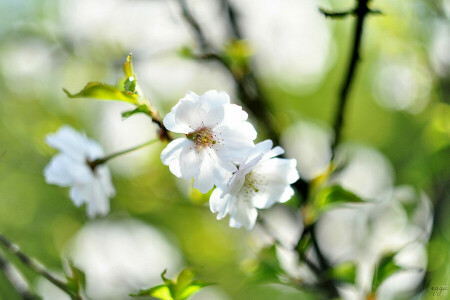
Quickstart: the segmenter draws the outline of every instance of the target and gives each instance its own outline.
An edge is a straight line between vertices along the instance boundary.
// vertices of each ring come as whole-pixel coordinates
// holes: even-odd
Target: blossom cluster
[[[185,137],[174,140],[161,152],[161,159],[164,165],[168,165],[170,170],[175,176],[187,179],[194,178],[194,187],[204,194],[216,186],[210,198],[210,209],[220,219],[230,214],[230,227],[244,227],[250,230],[254,226],[258,213],[257,209],[266,209],[278,202],[287,202],[295,192],[290,185],[299,179],[295,159],[276,158],[276,156],[283,154],[284,150],[278,146],[272,149],[273,143],[269,140],[254,144],[257,134],[252,124],[247,121],[248,115],[240,106],[230,103],[230,99],[227,93],[211,90],[200,96],[190,92],[176,104],[163,120],[166,128],[171,131],[185,135]]]
[[[290,185],[299,179],[295,159],[276,158],[285,152],[280,146],[273,148],[272,140],[266,140],[255,145],[257,133],[253,125],[247,121],[249,115],[239,106],[231,103],[227,93],[211,90],[200,96],[190,91],[181,99],[164,118],[163,123],[167,130],[185,135],[170,142],[161,154],[162,163],[167,166],[175,176],[189,180],[193,178],[193,187],[206,194],[215,187],[210,197],[210,208],[219,220],[230,214],[230,226],[251,229],[255,224],[259,209],[267,209],[275,204],[288,201],[294,193]],[[47,183],[70,187],[70,196],[75,205],[79,206],[86,202],[87,216],[104,215],[109,211],[109,198],[114,196],[115,191],[111,181],[111,176],[106,165],[93,163],[104,155],[101,146],[68,126],[64,126],[55,134],[47,135],[47,143],[61,152],[54,157],[44,171]]]

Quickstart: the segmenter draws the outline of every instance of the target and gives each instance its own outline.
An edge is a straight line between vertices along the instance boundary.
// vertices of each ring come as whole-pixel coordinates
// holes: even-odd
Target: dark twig
[[[348,101],[348,96],[351,85],[355,77],[355,73],[360,57],[360,48],[364,24],[365,19],[370,11],[368,7],[369,0],[358,0],[357,7],[353,10],[357,17],[355,29],[354,30],[352,50],[349,63],[339,96],[338,105],[333,126],[335,134],[335,138],[332,146],[333,154],[336,147],[340,142],[342,135],[343,122],[346,105]]]
[[[32,293],[29,288],[29,285],[20,271],[3,257],[2,253],[0,251],[0,269],[11,284],[23,300],[39,300],[40,298]]]
[[[326,10],[322,8],[319,8],[319,10],[325,17],[334,18],[343,18],[349,16],[347,15],[351,15],[355,14],[355,10],[354,9],[346,11],[340,12],[331,12]]]
[[[49,281],[67,294],[72,298],[70,299],[78,300],[82,300],[82,298],[72,290],[69,287],[65,282],[59,279],[49,271],[42,265],[22,252],[19,247],[11,242],[5,237],[0,233],[0,244],[4,246],[10,253],[18,257],[21,262],[32,270],[45,278]]]

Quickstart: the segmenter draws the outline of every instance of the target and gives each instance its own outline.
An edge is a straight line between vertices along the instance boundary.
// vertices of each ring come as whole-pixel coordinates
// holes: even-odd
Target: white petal
[[[75,184],[84,184],[89,182],[93,179],[93,174],[89,166],[85,162],[81,162],[73,160],[70,156],[61,153],[54,156],[54,157],[46,167],[44,170],[44,174],[46,179],[46,182],[50,184],[54,184],[62,186],[69,186]]]
[[[257,167],[254,168],[254,171],[263,176],[270,178],[271,182],[277,183],[284,183],[291,184],[295,182],[299,179],[299,174],[296,168],[296,159],[289,159],[273,158],[268,160],[260,162]]]
[[[201,165],[200,170],[198,177],[195,178],[194,181],[193,187],[197,189],[202,193],[206,193],[213,188],[214,184],[214,175],[215,161],[204,151]]]
[[[84,190],[83,196],[86,200],[86,210],[88,218],[94,218],[97,214],[102,216],[106,215],[109,211],[110,206],[109,205],[109,199],[102,188],[100,182],[96,179],[88,186]]]
[[[216,188],[213,192],[210,197],[210,208],[213,213],[214,213],[218,212],[217,219],[221,219],[225,217],[229,210],[230,204],[232,202],[233,198],[234,197],[229,194],[223,195],[223,190],[219,188]]]
[[[193,142],[185,138],[180,138],[174,140],[170,142],[167,146],[161,153],[161,160],[164,165],[168,165],[172,173],[177,177],[181,177],[181,172],[179,164],[179,158],[182,151],[184,147],[189,147],[193,145]]]
[[[223,141],[224,146],[220,150],[220,154],[218,155],[226,156],[230,159],[238,159],[244,157],[248,149],[255,147],[253,141],[256,137],[256,132],[254,128],[251,124],[247,122],[243,122],[241,127],[235,129],[225,126],[220,126],[214,130]]]
[[[75,206],[79,207],[84,203],[84,199],[83,199],[82,195],[79,190],[79,187],[75,186],[73,186],[70,190],[70,191],[69,195],[73,202]]]
[[[228,126],[235,127],[239,126],[240,123],[248,119],[248,114],[244,111],[243,111],[241,106],[233,104],[227,104],[225,105],[224,106],[224,116],[223,123]]]
[[[276,157],[276,156],[284,154],[284,149],[279,146],[276,146],[276,147],[269,151],[264,155],[264,160]]]
[[[197,151],[193,145],[190,147],[186,147],[182,150],[180,155],[179,162],[181,173],[183,178],[188,179],[196,177],[199,175],[201,163],[202,163],[203,155],[202,153]]]
[[[252,204],[247,201],[243,201],[238,197],[236,204],[230,210],[230,226],[240,228],[238,227],[244,226],[248,230],[253,228],[257,218],[258,213],[256,208],[254,208]]]
[[[213,129],[221,124],[223,120],[224,116],[224,110],[223,106],[217,106],[207,112],[203,125],[212,129]]]
[[[289,185],[283,184],[268,184],[268,185],[261,187],[258,191],[252,198],[252,202],[255,207],[261,209],[266,209],[272,207],[276,203],[283,203],[287,201],[294,195],[294,191]]]
[[[175,116],[175,123],[180,124],[190,127],[189,128],[193,131],[201,127],[206,117],[206,112],[201,103],[197,102],[186,101],[179,104]]]
[[[97,177],[104,192],[106,196],[110,197],[114,197],[115,195],[115,189],[112,182],[111,174],[108,167],[105,165],[98,165],[96,169],[96,177]]]
[[[69,171],[68,171],[73,164],[73,161],[67,155],[61,154],[56,154],[52,159],[46,167],[45,166],[44,173],[45,179],[48,184],[54,184],[65,187],[73,184],[74,180]]]
[[[180,133],[184,133],[186,134],[192,131],[190,127],[183,123],[178,123],[175,121],[176,109],[172,108],[172,111],[165,116],[163,120],[164,127],[173,132]]]
[[[227,183],[232,174],[232,173],[237,171],[237,167],[231,162],[226,159],[219,157],[213,149],[208,148],[204,150],[215,162],[214,175],[214,184],[217,186],[226,186]]]
[[[267,139],[255,145],[255,147],[253,151],[256,152],[261,153],[265,153],[271,150],[272,149],[273,144],[272,140],[268,139]]]
[[[89,161],[93,161],[96,159],[104,156],[104,152],[100,144],[93,140],[89,139],[88,139],[85,144],[85,147],[84,152],[86,157]]]
[[[205,108],[208,112],[213,109],[217,107],[222,107],[226,104],[230,104],[230,99],[228,94],[226,92],[222,91],[219,92],[215,90],[211,90],[204,93],[204,94],[200,96],[200,100],[202,101]]]
[[[57,132],[53,134],[48,134],[46,137],[46,141],[48,145],[63,152],[71,157],[75,160],[81,161],[85,160],[85,150],[88,140],[85,135],[78,132],[71,127],[64,124]]]
[[[237,196],[240,191],[245,181],[245,175],[247,174],[240,169],[235,173],[234,173],[230,180],[228,184],[228,187],[230,194]]]

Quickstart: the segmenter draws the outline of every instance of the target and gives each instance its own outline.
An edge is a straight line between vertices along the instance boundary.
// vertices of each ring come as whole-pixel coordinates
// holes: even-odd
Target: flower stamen
[[[195,144],[196,149],[199,149],[210,148],[217,143],[215,135],[213,133],[210,128],[206,127],[202,127],[191,133],[186,134],[186,137],[194,142]]]

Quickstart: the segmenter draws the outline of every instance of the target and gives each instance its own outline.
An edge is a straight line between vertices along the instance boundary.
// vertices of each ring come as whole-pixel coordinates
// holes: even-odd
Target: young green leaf
[[[348,261],[350,262],[345,262],[329,270],[328,274],[332,279],[343,282],[353,284],[355,284],[356,276],[356,264],[353,262]]]
[[[71,290],[77,294],[79,294],[81,290],[84,290],[86,286],[86,281],[84,272],[74,265],[73,261],[69,259],[68,263],[70,274],[66,274],[67,284]]]
[[[383,256],[380,260],[376,267],[375,272],[372,283],[372,291],[375,292],[382,283],[382,282],[395,273],[403,269],[395,263],[394,258],[397,253],[393,252],[394,253],[388,253]]]
[[[260,250],[258,254],[257,259],[253,263],[256,265],[249,270],[252,276],[251,279],[255,282],[279,282],[279,278],[278,275],[284,273],[281,267],[276,253],[276,249],[275,245],[271,245]]]
[[[106,84],[98,82],[90,82],[79,92],[75,94],[72,94],[65,89],[62,90],[67,94],[67,96],[71,98],[92,98],[106,100],[116,100],[130,103],[136,105],[140,105],[137,95],[130,92],[122,91],[113,86]]]
[[[167,285],[163,284],[164,285],[160,285],[147,289],[143,289],[138,292],[139,293],[134,294],[130,294],[130,296],[134,297],[149,296],[164,300],[174,300]]]
[[[144,104],[139,106],[136,109],[128,111],[123,112],[122,114],[122,118],[125,119],[126,119],[133,115],[138,113],[142,113],[149,114],[149,109],[147,105]]]
[[[164,284],[160,285],[147,289],[142,290],[136,294],[129,295],[135,297],[144,296],[150,296],[164,300],[184,300],[188,299],[191,295],[199,290],[204,287],[210,285],[210,283],[205,282],[197,280],[194,280],[196,274],[190,269],[183,269],[174,281],[165,277],[166,269],[161,275]]]
[[[124,73],[127,78],[131,77],[135,77],[133,68],[132,63],[132,56],[130,53],[127,57],[127,59],[123,66]]]
[[[335,185],[326,187],[318,192],[316,196],[314,204],[316,208],[323,211],[328,209],[335,205],[339,204],[352,203],[360,203],[364,202],[360,197],[338,185]]]

